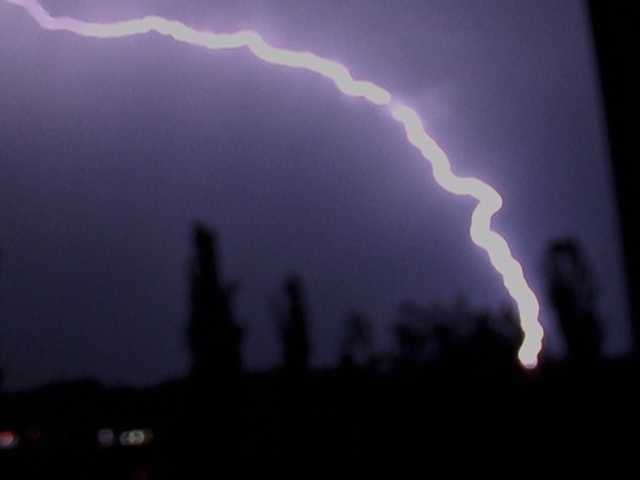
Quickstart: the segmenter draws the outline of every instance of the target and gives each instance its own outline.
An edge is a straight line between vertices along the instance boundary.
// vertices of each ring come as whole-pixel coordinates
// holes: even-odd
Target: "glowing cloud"
[[[542,345],[543,330],[539,320],[539,302],[525,279],[522,265],[512,256],[509,246],[503,237],[491,229],[491,218],[502,207],[502,198],[491,186],[478,179],[457,177],[452,171],[448,156],[426,132],[417,113],[407,106],[393,101],[390,93],[372,82],[355,80],[344,65],[303,51],[295,51],[271,46],[254,31],[242,31],[226,34],[195,30],[180,22],[155,16],[110,23],[87,22],[69,17],[53,17],[35,0],[4,0],[25,9],[43,29],[65,31],[88,37],[105,38],[116,38],[155,32],[171,37],[177,41],[214,50],[247,48],[256,56],[267,63],[308,70],[331,80],[342,93],[349,96],[362,98],[389,111],[393,119],[402,125],[408,139],[432,165],[435,180],[444,189],[456,195],[472,196],[478,202],[472,214],[470,235],[473,242],[488,253],[491,264],[502,277],[504,286],[517,305],[524,339],[518,353],[519,359],[524,366],[531,368],[536,366]]]

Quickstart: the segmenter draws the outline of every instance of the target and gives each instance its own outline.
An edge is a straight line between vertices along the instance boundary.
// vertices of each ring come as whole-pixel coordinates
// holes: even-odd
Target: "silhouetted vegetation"
[[[594,362],[601,352],[601,333],[596,311],[596,291],[592,276],[583,253],[578,244],[569,238],[552,243],[547,252],[547,274],[549,281],[549,296],[564,334],[568,351],[568,358],[575,362]]]
[[[222,278],[221,266],[216,233],[198,222],[194,227],[193,238],[194,255],[191,266],[190,315],[187,332],[192,361],[190,381],[185,390],[184,404],[185,413],[175,427],[174,435],[185,440],[184,444],[176,446],[178,463],[183,471],[189,468],[194,470],[206,470],[209,461],[208,452],[213,452],[219,456],[225,456],[238,447],[238,407],[243,397],[239,383],[243,367],[242,354],[243,329],[239,325],[234,312],[233,303],[237,287]]]
[[[371,367],[373,349],[373,332],[371,323],[364,314],[357,311],[352,311],[347,318],[345,328],[344,336],[342,343],[341,366],[348,368],[352,368],[356,366],[359,368],[366,367]]]
[[[310,357],[310,342],[308,328],[307,308],[305,304],[302,281],[297,275],[293,274],[286,279],[283,288],[283,292],[286,299],[286,308],[279,304],[274,305],[276,320],[281,340],[283,365],[288,372],[302,373],[308,370]]]
[[[523,336],[511,307],[499,312],[478,311],[461,300],[452,304],[401,303],[391,324],[396,347],[390,351],[375,351],[372,322],[357,309],[346,314],[337,368],[317,369],[310,362],[312,347],[304,284],[297,273],[285,277],[272,309],[282,347],[282,368],[260,373],[243,371],[242,355],[243,331],[234,312],[235,286],[223,278],[216,232],[200,223],[193,228],[193,252],[189,267],[190,284],[187,338],[192,360],[188,377],[148,388],[106,388],[93,380],[65,383],[0,397],[0,431],[20,432],[22,444],[11,451],[0,451],[1,460],[11,460],[23,478],[73,468],[73,474],[85,478],[189,478],[212,474],[224,463],[265,456],[309,461],[313,458],[365,458],[413,456],[421,459],[425,449],[456,442],[456,447],[482,441],[483,431],[518,440],[520,449],[548,439],[548,429],[561,424],[571,428],[587,422],[590,428],[605,428],[593,418],[592,408],[612,408],[612,398],[633,402],[636,398],[628,382],[636,367],[632,359],[608,360],[601,357],[601,330],[598,322],[595,281],[579,245],[569,238],[551,243],[545,257],[549,297],[566,338],[568,356],[565,361],[544,361],[534,373],[524,370],[517,362],[517,350]],[[145,432],[153,432],[152,440],[133,449],[119,444],[130,438],[144,438]],[[615,405],[617,414],[632,411],[624,402]]]
[[[194,241],[195,253],[192,265],[191,278],[191,316],[188,328],[188,339],[192,357],[192,375],[197,379],[207,382],[220,375],[226,376],[240,373],[242,366],[242,354],[241,345],[243,333],[235,318],[233,307],[233,299],[236,287],[223,281],[221,277],[217,241],[214,233],[201,224],[197,224],[194,229]]]

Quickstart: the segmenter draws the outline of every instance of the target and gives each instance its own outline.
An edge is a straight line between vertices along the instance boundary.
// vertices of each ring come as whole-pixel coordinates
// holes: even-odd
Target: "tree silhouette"
[[[560,239],[552,243],[549,247],[546,254],[546,267],[548,278],[548,288],[550,299],[565,337],[570,360],[578,362],[590,361],[596,358],[600,352],[601,342],[595,303],[596,299],[596,292],[591,272],[581,249],[574,239]]]
[[[188,341],[192,356],[192,375],[200,379],[212,379],[214,375],[238,374],[242,368],[242,353],[241,346],[243,334],[242,328],[238,326],[234,315],[232,303],[236,287],[223,282],[220,277],[220,267],[215,234],[203,224],[197,223],[194,228],[194,241],[195,253],[191,269],[191,290],[190,295],[191,313],[188,328]]]
[[[195,223],[193,230],[193,242],[194,252],[190,267],[190,317],[187,327],[187,338],[192,357],[191,374],[185,394],[184,410],[173,434],[180,441],[177,446],[181,469],[189,472],[211,471],[210,455],[214,452],[219,459],[228,458],[240,442],[240,427],[241,417],[238,412],[243,401],[242,380],[242,348],[243,330],[238,324],[234,313],[233,302],[237,287],[222,279],[216,233],[203,224]]]
[[[418,306],[406,304],[399,307],[398,312],[401,318],[394,327],[394,333],[399,352],[399,359],[402,366],[414,365],[422,362],[425,348],[427,344],[427,334],[420,318],[417,317],[418,311]]]
[[[393,331],[398,349],[398,366],[404,370],[428,365],[451,371],[455,369],[467,372],[477,372],[496,371],[500,369],[511,370],[514,366],[521,334],[515,316],[510,309],[498,314],[470,309],[463,298],[453,304],[445,305],[436,303],[424,306],[411,302],[402,303],[397,310],[395,323]]]
[[[351,366],[357,363],[362,364],[367,361],[371,353],[372,341],[372,331],[371,324],[367,318],[360,312],[354,311],[349,314],[346,322],[342,348],[342,361],[343,366]]]
[[[281,340],[283,361],[285,369],[291,372],[302,372],[308,370],[310,353],[310,344],[308,328],[307,310],[305,302],[302,281],[298,275],[292,274],[285,279],[283,290],[286,301],[286,307],[277,306],[275,314]]]
[[[473,315],[472,330],[465,338],[460,349],[462,354],[460,360],[464,361],[467,369],[471,369],[473,373],[485,375],[489,373],[493,376],[499,373],[504,374],[518,368],[516,359],[519,345],[522,337],[521,332],[516,332],[514,327],[518,324],[515,315],[510,310],[498,315],[493,315],[487,312],[479,312]]]
[[[400,362],[405,365],[414,365],[424,363],[430,355],[435,356],[439,355],[441,347],[439,343],[442,339],[444,348],[448,348],[456,338],[457,334],[454,330],[462,324],[466,323],[464,318],[468,313],[459,305],[452,307],[438,304],[422,305],[408,301],[400,304],[396,313],[396,319],[393,331],[397,346]]]

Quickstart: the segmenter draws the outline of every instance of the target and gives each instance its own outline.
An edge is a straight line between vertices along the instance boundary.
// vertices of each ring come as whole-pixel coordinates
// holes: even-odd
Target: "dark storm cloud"
[[[472,245],[467,232],[472,202],[443,193],[432,179],[430,169],[387,115],[360,101],[341,96],[329,82],[306,73],[265,65],[246,52],[212,52],[176,43],[156,35],[104,41],[42,31],[19,9],[0,2],[0,162],[0,242],[5,258],[0,278],[1,350],[7,359],[9,385],[21,386],[64,375],[96,374],[102,378],[148,383],[181,372],[185,365],[186,278],[190,221],[200,218],[220,229],[226,276],[239,280],[242,288],[238,304],[251,333],[245,348],[250,365],[270,366],[278,356],[267,302],[289,270],[300,270],[308,284],[317,362],[332,361],[345,312],[355,306],[369,312],[384,333],[396,303],[407,298],[446,301],[465,294],[474,304],[493,308],[509,301],[485,254]],[[477,176],[494,185],[506,201],[496,220],[540,297],[544,296],[540,262],[545,245],[554,237],[574,234],[583,242],[602,285],[602,308],[609,316],[609,348],[625,349],[626,319],[615,213],[612,208],[610,177],[587,20],[581,2],[364,1],[290,2],[46,2],[54,13],[108,21],[156,12],[221,32],[253,27],[276,45],[309,50],[347,64],[356,77],[375,81],[420,111],[430,132],[449,153],[456,173]],[[551,312],[543,305],[544,323],[552,327]]]

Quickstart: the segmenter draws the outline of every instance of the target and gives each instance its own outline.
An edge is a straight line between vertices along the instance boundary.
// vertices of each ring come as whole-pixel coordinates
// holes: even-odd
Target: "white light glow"
[[[10,431],[0,431],[0,450],[9,450],[13,449],[18,446],[19,440],[18,435],[14,432]]]
[[[147,429],[135,429],[122,432],[119,437],[120,444],[123,446],[141,446],[149,443],[152,441],[153,435],[151,431]]]

